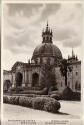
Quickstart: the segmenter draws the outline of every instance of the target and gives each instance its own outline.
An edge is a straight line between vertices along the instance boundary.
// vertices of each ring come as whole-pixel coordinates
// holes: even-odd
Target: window
[[[78,72],[76,72],[76,77],[78,74]]]

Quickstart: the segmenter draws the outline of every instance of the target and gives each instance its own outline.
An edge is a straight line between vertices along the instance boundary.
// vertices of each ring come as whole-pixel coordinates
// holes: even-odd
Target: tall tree
[[[42,67],[41,74],[42,72],[41,83],[42,86],[47,88],[47,90],[48,92],[51,87],[56,85],[56,83],[55,72],[53,70],[53,66],[49,64],[44,64]]]
[[[67,72],[70,71],[71,73],[72,70],[70,66],[69,68],[69,66],[66,59],[63,59],[61,62],[60,68],[61,74],[61,75],[65,77],[65,86],[67,86]]]

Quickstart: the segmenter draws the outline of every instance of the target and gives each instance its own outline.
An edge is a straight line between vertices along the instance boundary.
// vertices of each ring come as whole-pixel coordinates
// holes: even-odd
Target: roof
[[[62,59],[62,54],[59,48],[55,45],[51,43],[43,43],[39,45],[35,48],[35,49],[33,53],[33,54],[32,58],[35,58],[43,56],[48,56],[46,57],[52,56],[56,58]]]

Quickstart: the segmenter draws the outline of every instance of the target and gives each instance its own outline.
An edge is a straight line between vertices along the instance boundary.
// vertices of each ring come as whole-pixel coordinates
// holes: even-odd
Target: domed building
[[[49,28],[48,23],[44,31],[43,29],[42,36],[42,43],[35,48],[32,56],[31,61],[29,59],[28,63],[18,62],[15,63],[11,69],[11,71],[4,71],[4,90],[8,90],[11,87],[15,87],[19,86],[25,88],[36,89],[40,87],[42,82],[41,83],[42,77],[42,68],[46,63],[46,65],[48,64],[53,67],[52,68],[55,75],[55,77],[56,87],[58,91],[63,91],[66,86],[65,85],[65,79],[61,74],[60,70],[60,66],[62,59],[63,59],[62,54],[60,50],[57,46],[53,44],[53,33],[51,29]],[[79,85],[81,84],[81,62],[79,61],[78,60],[76,56],[72,53],[72,57],[69,57],[67,61],[67,62],[71,62],[69,63],[72,67],[73,65],[73,72],[68,72],[70,73],[66,74],[69,75],[67,79],[67,83],[70,88],[74,91],[80,91],[80,89],[75,88],[77,87],[76,84]],[[6,83],[6,81],[10,81],[10,83],[11,84],[7,86]],[[76,75],[75,77],[75,73],[78,74],[78,78]],[[74,74],[74,77],[72,75],[72,73]],[[9,84],[9,82],[7,82],[8,84]],[[72,81],[72,77],[73,79]],[[18,86],[17,84],[18,82]]]
[[[32,59],[32,63],[33,62],[37,64],[42,63],[47,63],[47,60],[50,59],[50,64],[56,64],[60,63],[60,61],[62,58],[62,54],[59,48],[53,44],[52,38],[53,36],[52,30],[50,30],[49,26],[48,28],[48,23],[47,26],[45,30],[45,31],[42,32],[42,37],[43,39],[41,44],[36,47],[33,53]]]

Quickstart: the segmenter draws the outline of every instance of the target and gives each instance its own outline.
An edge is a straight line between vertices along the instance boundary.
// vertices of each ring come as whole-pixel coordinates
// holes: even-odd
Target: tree
[[[41,71],[42,75],[41,80],[41,85],[44,89],[46,86],[47,90],[48,91],[49,91],[51,87],[55,86],[56,84],[55,72],[53,70],[53,66],[49,64],[45,64],[43,65],[42,66],[42,70]]]
[[[61,74],[61,75],[65,77],[65,84],[67,87],[67,72],[70,71],[71,73],[72,70],[70,66],[69,68],[69,64],[68,64],[66,59],[63,59],[61,62],[60,68]]]

